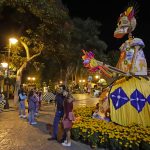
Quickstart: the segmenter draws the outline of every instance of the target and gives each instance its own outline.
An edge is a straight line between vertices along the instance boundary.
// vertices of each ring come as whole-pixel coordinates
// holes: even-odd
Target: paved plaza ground
[[[40,113],[39,117],[37,119],[38,124],[36,125],[29,125],[29,124],[26,119],[20,119],[18,116],[18,111],[12,107],[8,110],[4,110],[4,112],[0,113],[0,150],[91,150],[90,146],[88,145],[83,144],[79,142],[72,141],[72,146],[70,147],[64,147],[59,143],[55,141],[48,141],[47,138],[50,137],[49,130],[48,126],[49,127],[52,125],[55,111],[55,107],[54,104],[51,104],[43,103],[42,110]],[[88,100],[90,104],[91,106],[91,100],[93,100],[93,104],[94,106],[97,101],[97,99],[87,99],[89,100],[84,99],[80,98],[75,103],[75,107],[81,106],[78,104],[87,105],[88,105]],[[87,98],[86,95],[85,98]]]

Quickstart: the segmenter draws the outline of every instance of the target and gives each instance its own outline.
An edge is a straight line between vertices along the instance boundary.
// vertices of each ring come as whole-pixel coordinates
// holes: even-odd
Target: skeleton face
[[[118,22],[117,27],[114,33],[114,37],[117,38],[121,38],[126,34],[130,33],[131,32],[135,29],[136,25],[136,21],[135,17],[132,17],[130,20],[128,17],[128,15],[127,17],[124,13],[120,15]]]

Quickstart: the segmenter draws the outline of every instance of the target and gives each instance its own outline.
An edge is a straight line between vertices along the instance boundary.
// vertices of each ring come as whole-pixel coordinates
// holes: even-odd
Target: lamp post
[[[3,68],[7,68],[8,67],[8,63],[5,62],[1,63],[1,64]]]
[[[7,65],[8,63],[7,68],[7,79],[6,77],[7,90],[6,103],[4,107],[4,109],[9,109],[9,101],[8,103],[9,95],[9,71],[10,57],[10,53],[12,44],[16,44],[18,41],[18,40],[14,38],[10,38],[9,40],[9,44],[8,55],[8,60]]]
[[[31,87],[35,85],[35,82],[33,82],[37,79],[34,77],[27,77],[28,83],[28,87],[30,84]]]

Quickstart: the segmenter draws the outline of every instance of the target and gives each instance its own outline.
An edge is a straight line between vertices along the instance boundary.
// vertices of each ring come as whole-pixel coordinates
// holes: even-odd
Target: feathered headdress
[[[121,38],[126,34],[128,34],[132,32],[132,30],[133,32],[136,26],[136,24],[135,11],[136,13],[135,8],[134,6],[129,6],[124,12],[120,14],[120,16],[118,20],[117,27],[114,33],[114,37],[117,38]]]

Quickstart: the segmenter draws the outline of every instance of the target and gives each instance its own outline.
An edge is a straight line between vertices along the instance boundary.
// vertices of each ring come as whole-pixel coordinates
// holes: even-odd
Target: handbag
[[[68,117],[70,121],[75,121],[75,116],[73,112],[69,112],[69,116]]]
[[[62,121],[64,129],[72,128],[72,121],[68,119],[63,119],[63,121]]]

